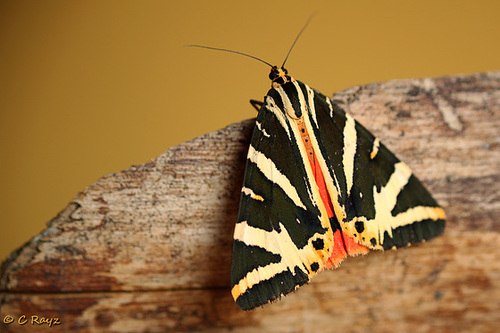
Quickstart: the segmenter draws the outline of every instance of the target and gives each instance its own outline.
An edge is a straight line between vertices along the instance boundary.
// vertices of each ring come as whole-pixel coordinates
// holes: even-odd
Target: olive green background
[[[262,99],[269,88],[268,67],[254,60],[226,53],[182,47],[186,44],[201,44],[247,52],[279,66],[294,39],[312,12],[317,14],[293,50],[286,67],[292,75],[327,95],[354,85],[400,78],[425,77],[500,69],[500,1],[461,1],[378,1],[359,0],[353,1],[0,1],[0,213],[0,260],[40,231],[71,199],[77,192],[103,175],[145,162],[172,146],[237,121],[257,115],[248,102],[251,98]]]

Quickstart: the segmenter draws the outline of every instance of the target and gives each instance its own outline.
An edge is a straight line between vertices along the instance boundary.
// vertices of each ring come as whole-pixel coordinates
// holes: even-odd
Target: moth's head
[[[271,71],[269,75],[269,77],[272,82],[272,86],[274,87],[279,86],[288,82],[289,82],[293,81],[292,77],[288,75],[288,71],[283,67],[279,68],[276,66],[272,66]]]

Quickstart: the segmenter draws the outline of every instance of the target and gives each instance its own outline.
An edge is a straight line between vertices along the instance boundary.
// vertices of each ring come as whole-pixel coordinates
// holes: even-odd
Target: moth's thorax
[[[272,87],[277,87],[284,84],[288,82],[293,82],[294,80],[289,74],[288,76],[288,71],[284,68],[278,68],[277,66],[273,66],[269,75],[269,77],[272,81]]]

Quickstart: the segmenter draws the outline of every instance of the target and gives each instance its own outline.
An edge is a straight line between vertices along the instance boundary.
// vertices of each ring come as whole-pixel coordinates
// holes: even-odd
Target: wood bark
[[[232,237],[248,145],[254,125],[254,120],[241,121],[174,147],[146,163],[103,177],[79,193],[43,231],[10,256],[0,268],[1,332],[35,331],[112,332],[156,332],[177,331],[226,332],[235,330],[245,332],[495,332],[500,322],[500,71],[477,74],[391,81],[355,87],[332,96],[414,170],[447,212],[447,227],[443,236],[421,245],[396,251],[374,252],[362,257],[348,258],[339,269],[323,272],[308,284],[280,301],[246,313],[235,305],[230,294],[229,278]],[[61,325],[31,323],[32,316],[59,319]],[[28,321],[25,325],[18,324],[22,314]],[[10,325],[4,322],[9,315],[15,320]]]

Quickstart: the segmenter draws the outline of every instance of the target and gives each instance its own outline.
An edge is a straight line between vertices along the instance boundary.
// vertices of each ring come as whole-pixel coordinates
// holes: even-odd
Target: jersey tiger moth
[[[272,67],[269,77],[273,84],[260,107],[249,149],[233,243],[231,273],[231,293],[237,304],[244,310],[250,310],[286,295],[304,284],[322,270],[336,267],[348,256],[365,254],[372,250],[394,249],[430,239],[441,234],[445,226],[445,213],[405,163],[401,161],[364,127],[330,99],[307,85],[292,78],[284,67],[289,54],[306,25],[295,40],[281,68],[260,59],[240,52],[197,45],[189,45],[241,54],[258,60]]]
[[[383,250],[397,248],[430,239],[442,233],[445,225],[445,213],[411,171],[407,165],[401,161],[364,127],[327,97],[288,75],[286,69],[273,66],[270,76],[272,85],[259,112],[249,148],[237,222],[235,227],[231,271],[231,293],[237,304],[244,310],[249,310],[285,295],[308,282],[310,278],[325,269],[337,267],[343,259],[350,255],[366,254],[370,249]]]

